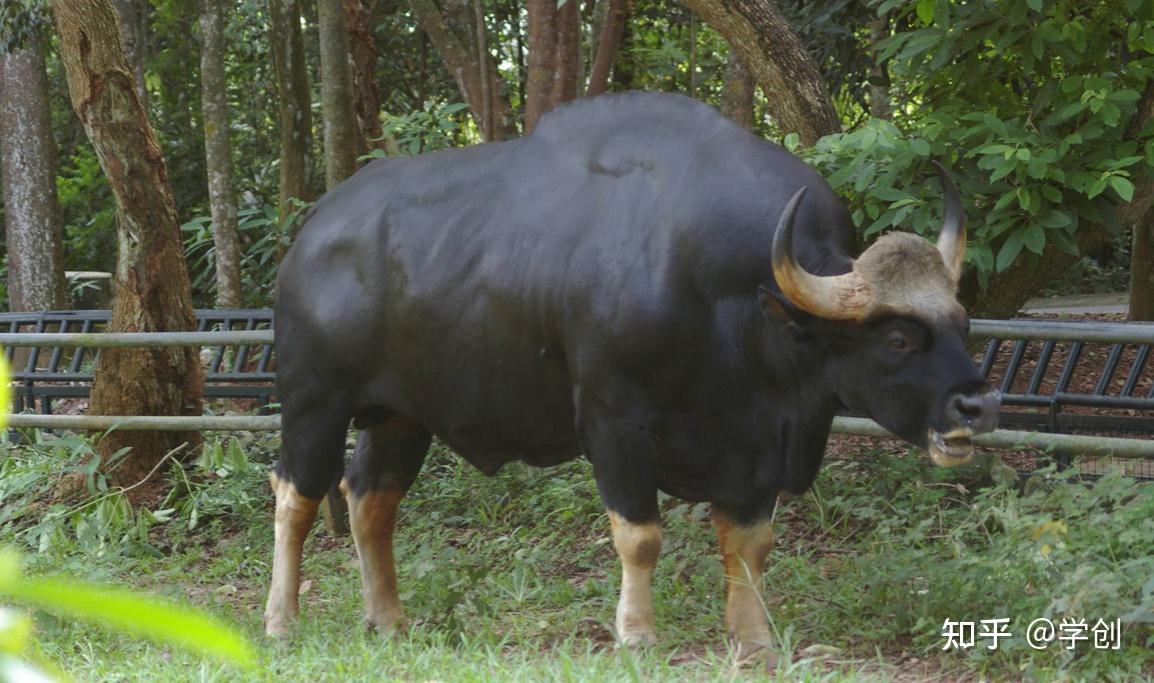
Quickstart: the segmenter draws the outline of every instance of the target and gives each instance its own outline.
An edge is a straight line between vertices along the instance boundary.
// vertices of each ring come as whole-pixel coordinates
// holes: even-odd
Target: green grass
[[[611,631],[619,571],[588,464],[582,461],[547,470],[512,465],[489,479],[438,448],[402,508],[397,541],[401,592],[412,627],[387,640],[363,629],[359,573],[351,540],[314,532],[305,550],[302,621],[294,639],[271,644],[260,633],[271,551],[271,499],[265,477],[274,442],[218,443],[197,463],[171,472],[172,490],[156,510],[134,509],[104,492],[98,473],[75,474],[90,453],[81,441],[43,442],[31,448],[12,449],[0,466],[0,542],[25,546],[29,573],[56,572],[109,581],[192,603],[234,623],[258,645],[260,666],[249,674],[179,651],[46,616],[37,620],[41,656],[78,680],[473,681],[616,680],[909,680],[946,678],[1132,680],[1154,671],[1150,625],[1154,612],[1154,490],[1115,474],[1087,486],[1052,474],[1029,481],[1024,493],[1015,481],[976,486],[977,471],[945,472],[914,458],[873,453],[827,465],[813,493],[787,501],[778,516],[778,538],[765,579],[767,608],[788,663],[774,673],[736,669],[724,642],[722,571],[706,507],[665,499],[665,540],[654,586],[660,645],[637,655],[614,648]],[[1122,650],[1030,650],[1020,633],[1033,617],[1124,618]],[[1013,636],[995,651],[943,652],[942,621],[1010,617]],[[61,471],[87,478],[82,499],[98,503],[48,502]]]

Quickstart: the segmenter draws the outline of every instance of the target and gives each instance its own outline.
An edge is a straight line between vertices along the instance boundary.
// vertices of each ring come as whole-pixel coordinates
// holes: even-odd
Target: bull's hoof
[[[654,647],[657,643],[657,638],[655,632],[651,631],[639,631],[641,632],[624,633],[619,635],[619,639],[620,645],[631,650],[638,650],[649,647]]]
[[[734,644],[735,663],[739,668],[775,670],[778,664],[778,656],[769,645],[767,640],[736,640]]]
[[[288,639],[294,632],[296,623],[295,619],[282,616],[275,616],[265,615],[263,619],[264,627],[266,635],[270,638],[283,641]]]
[[[399,616],[388,616],[375,618],[371,617],[366,617],[364,621],[364,626],[367,631],[372,632],[374,631],[383,638],[388,638],[407,630],[407,621],[403,615]]]

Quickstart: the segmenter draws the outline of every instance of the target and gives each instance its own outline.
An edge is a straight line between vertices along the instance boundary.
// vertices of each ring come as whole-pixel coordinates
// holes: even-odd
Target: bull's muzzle
[[[928,449],[932,460],[937,466],[950,467],[966,464],[972,460],[974,449],[972,438],[976,435],[992,431],[997,427],[1001,401],[1001,393],[991,388],[987,388],[981,391],[970,393],[957,392],[949,398],[946,405],[946,421],[951,427],[946,433],[930,428],[928,436]]]

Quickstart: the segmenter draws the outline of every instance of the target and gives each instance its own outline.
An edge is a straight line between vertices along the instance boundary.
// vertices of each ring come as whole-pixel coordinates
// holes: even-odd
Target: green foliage
[[[279,257],[288,249],[305,213],[311,205],[294,199],[294,208],[282,223],[279,219],[276,207],[268,205],[238,211],[238,233],[242,248],[241,261],[242,289],[245,307],[266,307],[271,305]],[[211,216],[198,216],[183,224],[184,241],[195,305],[210,308],[215,303],[216,279],[216,256]]]
[[[1154,488],[1115,473],[1089,483],[1046,470],[1021,485],[1004,467],[990,469],[999,484],[990,484],[980,470],[938,470],[919,458],[863,453],[827,464],[813,493],[783,504],[764,586],[776,634],[792,660],[777,679],[893,680],[896,661],[916,657],[952,678],[1137,680],[1154,665]],[[655,652],[624,662],[608,645],[620,571],[588,462],[577,461],[546,470],[511,464],[490,478],[467,466],[437,445],[401,509],[396,542],[402,596],[413,627],[384,646],[362,627],[357,557],[350,540],[315,534],[305,551],[303,620],[293,648],[262,651],[262,666],[294,680],[361,679],[387,671],[392,678],[424,677],[541,680],[621,679],[637,670],[647,680],[726,680],[731,673],[724,644],[722,574],[707,506],[662,497],[665,537],[653,588],[662,643]],[[224,618],[239,618],[246,632],[260,631],[259,604],[269,579],[268,546],[272,534],[265,474],[276,439],[212,441],[199,459],[169,471],[170,491],[156,513],[148,544],[107,545],[105,554],[87,554],[68,532],[28,558],[30,565],[120,576],[135,584],[196,597]],[[45,658],[81,678],[175,680],[196,662],[180,652],[163,661],[155,649],[76,624],[49,622],[42,627],[41,645]],[[1121,649],[1097,650],[1084,643],[1072,654],[1060,642],[1040,651],[1026,646],[1023,630],[1038,617],[1122,620]],[[993,650],[943,651],[943,621],[1009,618],[1012,635]],[[51,490],[26,486],[0,500],[0,509],[30,507],[51,497]],[[12,450],[24,464],[2,473],[5,482],[31,472],[33,454],[44,460],[45,444]],[[0,525],[0,539],[24,541],[31,518]],[[223,669],[200,677],[232,681],[236,675]]]
[[[18,557],[10,550],[0,549],[0,594],[6,601],[69,618],[91,622],[120,633],[148,638],[163,643],[169,643],[208,656],[222,658],[250,668],[253,663],[252,649],[240,635],[214,618],[184,607],[180,607],[126,590],[68,580],[25,576],[21,571]],[[32,645],[32,624],[26,616],[8,608],[0,608],[0,681],[50,680],[22,660]]]
[[[622,46],[624,52],[619,59],[631,60],[633,82],[628,85],[633,89],[680,92],[717,106],[720,102],[728,53],[728,45],[719,33],[695,16],[682,4],[669,2],[639,3],[632,11],[629,46]],[[694,74],[690,75],[691,61]]]
[[[1115,472],[1089,483],[1075,480],[1076,468],[1063,475],[1047,469],[1034,474],[1022,491],[1014,478],[973,493],[941,472],[929,471],[911,460],[887,459],[865,470],[850,465],[857,478],[823,477],[813,497],[813,509],[836,549],[844,544],[870,549],[866,554],[841,555],[834,565],[823,560],[818,570],[829,575],[835,585],[855,586],[854,592],[831,595],[836,607],[821,630],[831,639],[848,644],[859,639],[901,643],[929,657],[942,651],[944,621],[1009,618],[1012,636],[992,651],[982,647],[948,656],[966,658],[966,666],[999,676],[1021,671],[1030,679],[1053,679],[1058,671],[1080,680],[1130,679],[1154,664],[1150,646],[1154,641],[1154,581],[1154,489]],[[1059,642],[1038,651],[1026,644],[1025,629],[1035,619],[1044,617],[1059,623],[1064,619],[1094,621],[1122,619],[1121,649],[1099,650],[1084,642],[1076,654]],[[839,631],[839,626],[863,613],[873,615]]]
[[[889,0],[878,5],[878,12],[892,11],[906,23],[878,47],[911,105],[895,112],[895,124],[872,120],[860,129],[823,139],[809,157],[851,201],[855,222],[866,236],[897,226],[931,234],[934,212],[927,209],[927,158],[941,158],[953,171],[969,208],[970,244],[967,255],[983,282],[1027,253],[1036,259],[1047,245],[1076,254],[1075,232],[1093,224],[1119,230],[1113,207],[1132,199],[1134,173],[1154,167],[1154,127],[1135,130],[1130,127],[1141,92],[1154,69],[1154,5],[1119,1],[1091,4],[1060,2],[1040,3],[1037,10],[1017,1],[997,0],[962,4]]]
[[[53,437],[29,430],[24,444],[8,444],[6,457],[0,462],[0,537],[23,544],[39,553],[57,553],[87,560],[99,558],[117,565],[137,555],[158,556],[163,548],[181,543],[187,533],[211,521],[252,514],[259,506],[267,458],[249,457],[237,440],[210,441],[191,465],[171,463],[172,488],[152,508],[132,505],[122,488],[110,486],[107,479],[125,453],[119,453],[105,464],[88,440],[76,436]]]
[[[396,115],[385,112],[381,115],[383,136],[378,142],[382,141],[388,150],[395,150],[395,154],[409,156],[449,148],[459,139],[468,116],[466,112],[468,105],[461,103],[447,103],[427,101],[422,108],[413,110],[406,114]],[[384,150],[374,148],[367,158],[379,158],[387,156]]]
[[[30,40],[39,40],[52,24],[50,12],[47,3],[43,0],[5,0],[0,6],[0,55],[25,48]]]
[[[92,270],[110,272],[114,270],[116,255],[116,208],[112,194],[92,146],[85,142],[75,146],[62,160],[57,179],[57,190],[65,223],[64,249],[65,265],[68,270]]]

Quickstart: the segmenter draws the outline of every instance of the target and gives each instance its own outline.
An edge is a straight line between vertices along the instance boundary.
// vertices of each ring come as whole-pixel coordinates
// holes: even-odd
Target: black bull
[[[771,518],[779,492],[806,491],[819,469],[833,416],[842,406],[864,412],[946,465],[968,460],[971,435],[993,428],[999,403],[962,346],[969,319],[953,297],[965,239],[958,196],[943,171],[947,211],[938,244],[904,233],[888,235],[854,260],[855,230],[841,201],[818,174],[783,149],[749,134],[705,105],[673,95],[627,94],[580,101],[548,115],[528,138],[408,158],[375,161],[318,201],[280,270],[276,306],[278,381],[283,413],[283,456],[271,478],[277,497],[275,567],[265,618],[269,634],[285,633],[296,618],[301,548],[320,499],[340,473],[349,420],[361,431],[343,483],[361,565],[367,621],[386,632],[403,623],[391,544],[397,505],[418,474],[433,434],[487,474],[516,459],[543,466],[585,455],[591,462],[624,570],[616,623],[621,642],[634,645],[656,639],[649,584],[662,541],[656,491],[712,504],[727,575],[726,623],[743,656],[765,647],[769,631],[756,585],[772,540]]]

